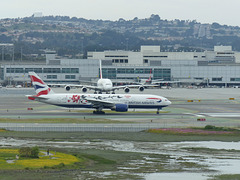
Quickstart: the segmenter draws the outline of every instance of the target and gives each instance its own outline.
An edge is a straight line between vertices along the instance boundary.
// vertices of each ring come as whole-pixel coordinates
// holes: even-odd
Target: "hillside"
[[[184,20],[177,20],[170,21],[162,19],[157,15],[151,15],[151,17],[143,19],[136,18],[129,20],[120,19],[117,21],[91,20],[80,18],[64,16],[59,16],[29,17],[13,19],[0,19],[0,43],[15,43],[15,58],[19,58],[21,50],[25,55],[30,54],[40,54],[42,49],[55,49],[60,56],[69,55],[72,57],[86,55],[86,51],[113,50],[139,50],[140,45],[161,45],[161,50],[166,51],[199,51],[208,49],[212,49],[214,45],[229,45],[233,46],[233,50],[240,51],[240,27],[221,25],[217,23],[209,24],[202,24],[196,21]]]

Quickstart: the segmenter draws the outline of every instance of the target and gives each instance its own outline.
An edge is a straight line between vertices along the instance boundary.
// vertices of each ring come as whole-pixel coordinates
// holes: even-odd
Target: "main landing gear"
[[[94,94],[102,94],[102,92],[100,90],[99,92],[95,91]],[[111,94],[115,94],[114,90],[112,93],[110,92],[106,92],[106,94]]]
[[[161,108],[158,108],[156,114],[159,114],[159,110],[161,110]]]
[[[97,111],[93,111],[93,114],[105,114],[105,112],[103,111],[99,111],[95,110]]]
[[[99,108],[99,106],[94,112],[93,110],[93,114],[106,114],[104,113],[106,112],[102,111],[102,107]]]

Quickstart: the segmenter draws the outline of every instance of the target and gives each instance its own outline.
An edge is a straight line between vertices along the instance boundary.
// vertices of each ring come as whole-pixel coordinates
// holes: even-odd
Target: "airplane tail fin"
[[[150,83],[150,85],[152,81],[151,70],[150,68],[150,73],[149,77],[146,81],[145,83]]]
[[[38,96],[52,94],[54,93],[52,89],[34,72],[29,72],[29,75],[31,79],[31,81],[36,93],[36,96]]]
[[[148,81],[151,81],[152,79],[151,74],[148,79]]]

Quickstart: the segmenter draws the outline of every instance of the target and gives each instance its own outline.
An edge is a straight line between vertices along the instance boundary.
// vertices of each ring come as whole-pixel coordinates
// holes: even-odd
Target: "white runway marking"
[[[207,117],[203,114],[199,114],[189,113],[185,113],[183,114],[192,115],[198,117]]]
[[[213,117],[240,117],[240,113],[203,113],[201,114]]]

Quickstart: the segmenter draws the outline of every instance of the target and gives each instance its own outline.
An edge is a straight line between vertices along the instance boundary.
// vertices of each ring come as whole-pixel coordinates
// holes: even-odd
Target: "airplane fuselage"
[[[97,83],[97,87],[103,91],[106,92],[113,90],[113,85],[111,80],[109,79],[99,79]]]
[[[168,99],[161,96],[153,95],[146,95],[140,94],[142,95],[134,94],[53,94],[49,95],[44,95],[44,98],[36,98],[35,100],[46,103],[58,106],[66,107],[71,108],[94,108],[92,105],[87,99],[92,99],[101,101],[106,102],[110,102],[114,104],[124,104],[128,106],[128,108],[153,108],[160,109],[167,106],[171,104],[171,103]],[[112,106],[107,104],[102,107],[105,108],[112,108],[110,107]]]

